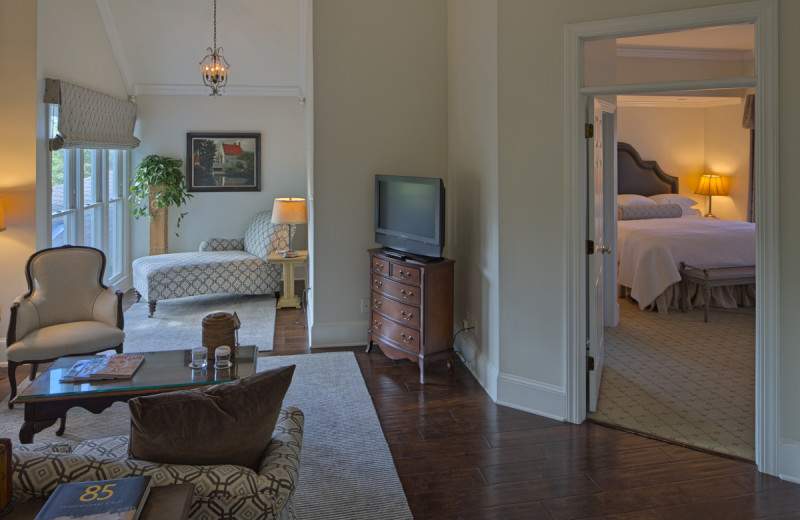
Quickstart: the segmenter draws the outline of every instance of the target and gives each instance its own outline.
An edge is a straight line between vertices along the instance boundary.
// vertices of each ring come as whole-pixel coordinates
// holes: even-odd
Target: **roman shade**
[[[49,149],[53,151],[65,148],[84,148],[129,149],[137,147],[141,141],[133,135],[136,117],[136,104],[62,81],[47,78],[45,88],[44,102],[59,105],[58,126],[58,133],[49,140]]]

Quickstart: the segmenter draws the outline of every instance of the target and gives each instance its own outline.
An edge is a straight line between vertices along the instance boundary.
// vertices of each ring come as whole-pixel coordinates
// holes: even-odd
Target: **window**
[[[50,153],[50,246],[55,247],[69,244],[91,246],[103,251],[107,258],[106,274],[109,282],[113,283],[124,275],[124,245],[126,241],[125,196],[128,177],[129,152],[124,150],[94,149],[78,149],[59,149]],[[58,122],[58,105],[50,105],[49,116],[50,136],[55,135]]]

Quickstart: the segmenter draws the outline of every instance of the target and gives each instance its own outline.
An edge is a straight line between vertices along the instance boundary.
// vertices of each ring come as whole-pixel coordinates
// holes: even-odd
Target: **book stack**
[[[150,476],[137,476],[121,479],[65,483],[58,485],[34,520],[74,520],[91,519],[114,520],[135,520],[139,518],[150,491]]]
[[[58,381],[63,383],[109,379],[122,379],[132,377],[144,360],[144,356],[135,354],[115,354],[117,355],[100,356],[78,361],[67,371],[63,375]]]

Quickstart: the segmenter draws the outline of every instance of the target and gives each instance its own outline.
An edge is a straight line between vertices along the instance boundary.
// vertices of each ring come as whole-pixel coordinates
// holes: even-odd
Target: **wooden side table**
[[[298,256],[289,258],[273,252],[268,257],[268,262],[282,264],[283,268],[283,292],[275,307],[279,308],[301,308],[301,301],[295,294],[294,265],[307,262],[308,258],[308,250],[297,251]]]

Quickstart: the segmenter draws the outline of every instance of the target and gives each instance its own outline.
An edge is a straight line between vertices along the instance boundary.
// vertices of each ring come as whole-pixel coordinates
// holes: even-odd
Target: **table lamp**
[[[708,212],[704,217],[714,218],[718,218],[711,213],[712,196],[727,195],[728,191],[720,175],[708,174],[702,174],[699,185],[694,193],[708,196],[709,200],[708,205]]]
[[[307,222],[306,209],[306,200],[302,198],[290,198],[275,198],[272,213],[271,222],[275,224],[287,224],[289,227],[289,241],[287,250],[280,251],[276,251],[276,254],[281,254],[286,258],[293,258],[299,256],[292,248],[292,226],[298,224],[303,224]]]

